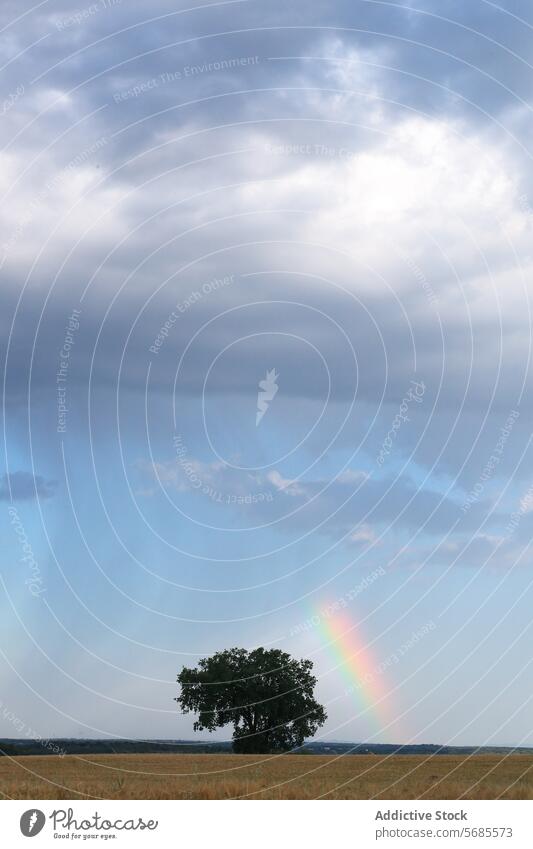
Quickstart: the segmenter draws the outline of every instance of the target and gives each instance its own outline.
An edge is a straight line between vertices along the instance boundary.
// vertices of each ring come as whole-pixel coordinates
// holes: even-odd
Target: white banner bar
[[[533,801],[412,802],[378,801],[123,801],[41,801],[0,801],[1,846],[8,847],[28,846],[30,839],[35,838],[35,847],[60,846],[67,840],[82,845],[112,846],[185,847],[227,849],[283,849],[294,846],[322,849],[380,847],[479,847],[507,847],[511,849],[530,849],[533,845]]]

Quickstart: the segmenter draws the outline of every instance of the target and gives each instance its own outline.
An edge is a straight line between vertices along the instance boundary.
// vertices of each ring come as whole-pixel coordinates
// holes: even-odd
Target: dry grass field
[[[147,755],[50,756],[0,757],[0,790],[3,798],[22,799],[64,799],[73,798],[126,799],[315,799],[319,798],[338,799],[493,799],[498,798],[533,799],[533,756],[525,755],[498,756],[494,755],[458,756],[348,755],[336,757],[296,755],[275,756],[215,755]]]

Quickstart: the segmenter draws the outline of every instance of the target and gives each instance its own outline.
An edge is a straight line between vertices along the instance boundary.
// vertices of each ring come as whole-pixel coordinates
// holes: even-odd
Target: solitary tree
[[[277,649],[258,648],[249,652],[244,649],[232,648],[200,660],[196,668],[183,668],[177,679],[182,689],[176,700],[184,713],[194,712],[199,714],[193,729],[210,731],[231,723],[234,727],[233,740],[234,752],[253,753],[285,751],[302,744],[306,738],[313,736],[327,718],[324,708],[314,699],[313,691],[317,679],[311,675],[312,664],[311,660],[297,660]]]

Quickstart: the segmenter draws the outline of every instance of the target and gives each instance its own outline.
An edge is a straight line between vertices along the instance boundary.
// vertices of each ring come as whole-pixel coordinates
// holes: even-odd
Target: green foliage
[[[228,724],[234,725],[233,743],[235,753],[263,753],[285,751],[301,745],[323,725],[327,717],[323,707],[314,699],[313,691],[317,679],[311,675],[313,664],[308,660],[297,660],[277,649],[258,648],[249,652],[244,649],[232,648],[200,660],[196,668],[183,668],[177,678],[182,693],[175,699],[184,713],[193,712],[199,714],[193,729],[210,731]]]

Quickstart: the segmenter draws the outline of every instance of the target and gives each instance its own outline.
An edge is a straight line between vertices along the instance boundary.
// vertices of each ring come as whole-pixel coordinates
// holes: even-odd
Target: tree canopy
[[[311,673],[313,665],[310,660],[297,660],[281,650],[258,648],[251,651],[238,648],[232,648],[201,659],[195,668],[184,667],[176,678],[182,689],[176,700],[184,713],[193,712],[199,714],[193,729],[211,731],[229,724],[234,726],[233,740],[234,752],[253,753],[284,751],[302,745],[305,739],[313,736],[327,718],[324,708],[315,700],[313,692],[317,680]]]

